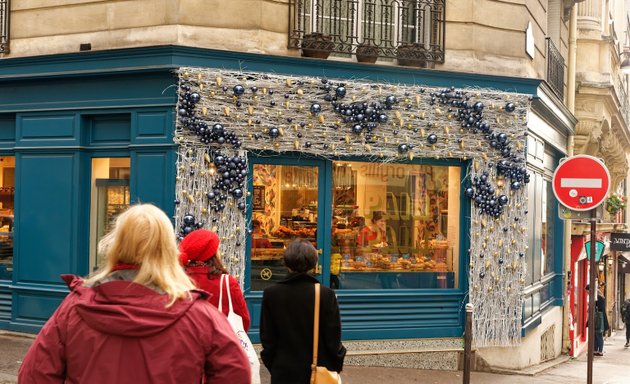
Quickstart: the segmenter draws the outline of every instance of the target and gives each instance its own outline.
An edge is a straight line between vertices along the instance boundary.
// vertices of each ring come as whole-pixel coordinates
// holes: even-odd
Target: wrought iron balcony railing
[[[564,92],[564,59],[561,55],[559,50],[554,45],[550,38],[546,38],[547,46],[547,81],[553,91],[560,100],[563,100]]]
[[[289,27],[289,48],[300,48],[304,51],[324,53],[323,57],[332,52],[343,55],[357,55],[358,60],[361,56],[389,58],[397,58],[403,66],[407,62],[444,63],[445,29],[445,0],[290,0]]]
[[[10,0],[0,0],[0,53],[9,53],[9,20]]]

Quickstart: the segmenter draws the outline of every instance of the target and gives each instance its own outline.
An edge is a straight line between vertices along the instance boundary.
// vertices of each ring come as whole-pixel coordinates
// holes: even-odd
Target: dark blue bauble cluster
[[[198,125],[194,130],[195,134],[199,137],[201,142],[205,144],[209,144],[213,143],[220,144],[231,144],[233,148],[241,148],[242,143],[234,133],[227,132],[222,124],[216,123],[212,127],[208,127],[206,123],[202,121]]]
[[[506,195],[501,195],[497,196],[495,189],[489,182],[489,176],[488,172],[484,172],[479,176],[475,176],[473,179],[473,185],[465,190],[466,196],[471,199],[474,203],[481,211],[483,213],[496,218],[502,214],[505,206],[509,200]]]
[[[388,121],[388,117],[384,110],[389,109],[391,104],[376,102],[366,103],[368,102],[357,102],[349,104],[333,101],[332,104],[336,113],[342,116],[343,122],[351,126],[351,131],[356,134],[364,133],[369,135],[380,124],[386,123]],[[395,101],[389,100],[393,103]]]
[[[460,123],[461,127],[469,130],[474,133],[482,132],[485,133],[491,133],[491,129],[489,123],[483,120],[483,110],[486,106],[481,102],[470,102],[469,97],[465,92],[459,91],[452,87],[449,89],[443,89],[438,92],[434,92],[430,94],[431,99],[430,104],[433,105],[437,103],[448,107],[450,112],[457,118]]]
[[[438,104],[445,106],[458,120],[462,128],[476,134],[483,134],[490,147],[499,152],[503,160],[499,161],[496,167],[498,175],[510,179],[510,189],[515,190],[521,189],[524,183],[529,183],[530,177],[524,165],[524,159],[513,153],[513,147],[506,133],[494,132],[491,126],[484,118],[483,112],[485,105],[481,102],[471,102],[469,97],[465,92],[459,91],[453,87],[429,94],[431,98],[430,105]],[[482,212],[496,217],[501,214],[495,214],[496,211],[502,212],[503,208],[501,204],[490,205],[492,208],[482,208]],[[512,112],[517,108],[512,102],[505,104],[505,111]],[[431,144],[437,143],[437,137],[432,134],[427,137],[427,141]],[[495,203],[497,201],[482,199],[487,206],[491,201]],[[477,200],[478,195],[473,188],[468,188],[472,190]],[[502,207],[495,209],[498,205]]]
[[[520,161],[514,161],[502,160],[498,162],[496,167],[498,175],[503,176],[510,180],[510,188],[514,190],[518,190],[523,187],[523,183],[527,184],[530,180],[530,176],[525,167],[521,162],[520,157],[515,159]]]
[[[178,99],[178,115],[179,115],[181,124],[188,128],[195,125],[198,121],[194,110],[196,105],[201,99],[200,93],[195,92],[191,92],[191,87],[187,84],[182,84],[180,88]]]
[[[178,237],[180,241],[191,232],[197,229],[201,228],[206,224],[202,221],[197,223],[194,216],[190,213],[186,213],[183,217],[179,232]]]
[[[227,132],[222,124],[215,124],[211,127],[195,113],[195,106],[201,100],[201,96],[196,92],[192,92],[189,85],[185,84],[180,87],[180,93],[178,99],[178,113],[180,117],[180,122],[183,127],[188,130],[194,132],[201,142],[205,144],[230,144],[235,148],[240,148],[242,143],[234,133]]]
[[[216,175],[213,184],[213,189],[206,194],[210,208],[217,212],[224,211],[228,198],[234,199],[237,208],[245,214],[246,210],[246,205],[244,201],[244,190],[248,172],[248,168],[246,158],[239,156],[225,156],[218,151],[214,151],[211,155],[214,164],[216,168]]]

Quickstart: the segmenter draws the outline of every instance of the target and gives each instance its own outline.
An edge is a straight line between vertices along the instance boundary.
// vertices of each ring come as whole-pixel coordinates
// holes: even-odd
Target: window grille
[[[343,55],[352,55],[357,53],[357,48],[371,47],[374,56],[400,59],[421,57],[428,63],[444,63],[445,27],[445,0],[290,0],[289,23],[289,48],[304,48],[305,44],[316,50],[326,50]],[[315,36],[320,40],[313,45],[312,40]],[[417,52],[411,52],[413,47]]]
[[[559,99],[563,100],[564,90],[564,59],[561,55],[559,50],[554,45],[550,38],[546,38],[547,44],[547,81],[553,91]]]

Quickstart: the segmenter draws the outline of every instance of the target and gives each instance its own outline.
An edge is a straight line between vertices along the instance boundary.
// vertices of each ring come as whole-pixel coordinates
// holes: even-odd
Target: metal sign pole
[[[587,375],[587,384],[592,384],[593,372],[594,343],[595,341],[595,316],[596,294],[597,291],[595,275],[597,271],[596,263],[595,259],[596,255],[596,247],[595,243],[596,235],[596,212],[594,208],[591,212],[590,240],[591,242],[589,259],[589,289],[588,294],[589,298],[588,303],[588,352]]]

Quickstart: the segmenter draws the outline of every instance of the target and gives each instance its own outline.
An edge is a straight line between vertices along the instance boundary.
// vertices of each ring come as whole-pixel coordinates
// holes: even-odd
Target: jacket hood
[[[203,291],[191,291],[191,300],[177,300],[172,306],[165,308],[169,301],[169,297],[142,285],[124,280],[117,280],[108,282],[92,287],[84,287],[82,278],[72,275],[62,275],[63,279],[71,290],[71,295],[76,295],[75,309],[80,317],[90,327],[104,334],[129,337],[146,337],[159,333],[176,322],[192,307],[196,300],[201,299],[205,300],[207,296]]]

